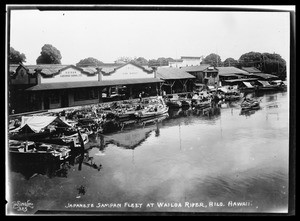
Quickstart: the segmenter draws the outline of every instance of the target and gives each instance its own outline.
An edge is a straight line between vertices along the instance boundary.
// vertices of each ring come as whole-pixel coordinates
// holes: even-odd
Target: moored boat
[[[274,90],[278,90],[279,88],[277,85],[271,84],[267,81],[257,80],[259,81],[257,81],[259,85],[258,85],[257,89],[260,90],[267,91]]]
[[[148,120],[150,118],[155,118],[166,115],[167,117],[168,115],[168,111],[169,107],[166,104],[161,96],[159,96],[154,102],[143,109],[136,112],[135,115],[138,121]]]
[[[37,160],[42,162],[45,160],[59,160],[61,161],[66,159],[70,156],[70,152],[71,150],[68,146],[53,144],[42,143],[42,142],[25,141],[9,140],[9,144],[8,151],[10,155],[10,157],[14,158],[14,160],[24,160],[22,159],[29,161],[33,160],[35,161]]]
[[[241,105],[241,109],[244,110],[255,110],[260,109],[260,102],[257,100],[252,99],[248,98],[246,98],[242,101]]]
[[[177,94],[170,94],[165,96],[164,100],[166,104],[169,108],[181,108],[190,107],[191,103],[191,100],[185,97],[180,96]]]
[[[21,141],[26,140],[36,142],[42,142],[51,144],[66,145],[71,146],[71,148],[81,147],[79,140],[77,130],[73,127],[60,119],[59,117],[51,116],[31,116],[29,117],[22,117],[22,121],[21,126],[9,132],[9,138],[12,140],[17,140]],[[82,132],[82,136],[85,144],[88,142],[88,135],[83,133]]]
[[[241,98],[241,94],[239,90],[234,88],[235,87],[229,86],[225,86],[218,88],[218,92],[221,93],[221,94],[225,101],[232,101],[239,100]]]

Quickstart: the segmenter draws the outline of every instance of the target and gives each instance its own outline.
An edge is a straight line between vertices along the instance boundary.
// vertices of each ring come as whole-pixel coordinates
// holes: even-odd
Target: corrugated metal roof
[[[101,71],[102,72],[106,74],[107,74],[111,73],[115,71],[115,68],[113,67],[109,67],[105,68],[102,68]]]
[[[183,62],[183,60],[181,59],[174,59],[173,61],[169,61],[169,63],[172,62]]]
[[[97,71],[96,67],[80,67],[83,71],[89,73],[89,74],[93,74],[97,72]]]
[[[163,82],[163,80],[156,78],[143,78],[139,79],[131,79],[117,80],[97,81],[77,82],[68,82],[56,83],[42,84],[36,85],[27,89],[29,91],[53,90],[60,89],[74,88],[93,87],[107,86],[122,85],[139,84],[154,83]]]
[[[191,66],[181,67],[180,69],[184,70],[182,71],[191,72],[196,72],[203,71],[212,65],[206,64],[202,64],[204,65]]]
[[[253,73],[253,76],[261,77],[265,79],[274,78],[278,78],[278,76],[270,74],[262,73]]]
[[[61,70],[69,67],[76,68],[83,71],[89,74],[95,74],[97,71],[96,66],[79,67],[72,65],[53,64],[40,64],[38,65],[23,65],[28,71],[28,72],[32,74],[36,72],[36,71],[40,71],[42,74],[47,75],[51,75],[56,74]],[[20,65],[10,65],[10,70],[15,71],[19,66]]]
[[[159,67],[157,70],[157,77],[158,77],[165,80],[170,79],[183,79],[194,78],[196,77],[192,75],[181,69],[169,67]]]
[[[100,65],[96,66],[99,68],[117,67],[124,65],[124,63],[105,63]]]
[[[250,75],[252,75],[247,72],[238,68],[234,67],[217,67],[217,68],[219,71],[219,75],[222,76],[228,76],[232,74],[237,74]]]
[[[241,78],[239,79],[235,79],[225,80],[225,82],[233,83],[234,82],[238,82],[249,81],[253,81],[258,79],[256,78]]]
[[[250,73],[261,73],[261,71],[254,67],[242,67],[242,70],[244,70]]]
[[[146,66],[142,66],[137,64],[133,62],[129,62],[122,64],[118,64],[111,66],[101,68],[101,72],[105,74],[109,74],[114,72],[118,69],[123,67],[129,64],[130,64],[142,69],[143,70],[150,73],[154,71],[153,70],[151,67]]]
[[[243,84],[246,85],[247,88],[254,88],[254,86],[249,83],[251,82],[245,82],[244,80]]]
[[[228,76],[232,77],[230,76],[235,77],[239,77],[239,75],[230,73],[219,73],[219,76],[223,76],[230,77]]]

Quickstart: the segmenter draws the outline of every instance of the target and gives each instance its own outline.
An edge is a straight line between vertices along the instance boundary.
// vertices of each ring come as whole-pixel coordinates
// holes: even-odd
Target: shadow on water
[[[254,110],[250,109],[251,110],[242,110],[240,111],[240,115],[244,115],[244,116],[248,117],[254,114],[255,114],[256,111],[261,110],[259,109]]]
[[[89,152],[85,150],[79,153],[72,153],[69,158],[63,161],[55,160],[48,160],[42,162],[38,161],[16,160],[16,159],[9,158],[9,165],[11,171],[19,173],[23,175],[25,179],[29,180],[37,175],[45,175],[49,178],[58,177],[67,178],[69,170],[73,167],[78,164],[78,170],[81,171],[83,165],[93,168],[99,171],[102,167],[101,163],[97,165],[97,164],[93,162],[93,157],[89,157]]]
[[[221,114],[221,106],[217,103],[212,103],[210,107],[202,108],[185,108],[173,109],[169,109],[169,118],[164,121],[166,122],[171,121],[174,119],[181,119],[179,118],[185,119],[185,122],[188,123],[188,120],[190,117],[196,116],[200,118],[201,119],[210,120],[214,120],[219,118]],[[193,121],[191,117],[190,121],[192,122]]]

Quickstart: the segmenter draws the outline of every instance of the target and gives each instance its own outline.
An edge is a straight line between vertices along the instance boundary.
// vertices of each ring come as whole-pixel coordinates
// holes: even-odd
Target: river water
[[[43,165],[19,166],[18,168],[8,167],[8,212],[13,213],[34,213],[40,210],[54,211],[127,212],[255,212],[288,212],[289,132],[289,98],[287,92],[268,92],[268,93],[252,95],[261,99],[261,109],[244,113],[240,109],[240,102],[223,103],[213,108],[207,113],[195,110],[170,110],[170,117],[156,124],[127,129],[117,133],[105,135],[92,135],[85,154],[61,165]],[[25,206],[24,202],[30,203]]]

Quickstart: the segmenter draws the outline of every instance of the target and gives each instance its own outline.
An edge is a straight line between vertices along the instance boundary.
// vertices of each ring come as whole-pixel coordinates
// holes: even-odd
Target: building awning
[[[267,80],[268,79],[275,78],[273,79],[278,79],[278,76],[270,74],[262,73],[254,73],[253,76],[259,77],[263,78]]]
[[[106,86],[123,85],[141,84],[156,83],[163,82],[163,80],[156,78],[142,78],[138,79],[133,79],[115,80],[97,81],[77,82],[72,82],[52,83],[42,84],[36,85],[25,90],[30,91],[53,90],[62,89],[78,88],[93,87],[102,87]]]
[[[219,76],[222,77],[239,77],[239,75],[232,73],[219,73]]]
[[[271,84],[267,81],[262,81],[258,80],[258,82],[259,82],[264,86],[270,86]]]
[[[238,82],[249,81],[253,81],[258,79],[256,78],[238,78],[240,79],[235,79],[225,80],[223,81],[230,83]]]
[[[254,88],[254,86],[249,83],[251,82],[243,82],[244,85],[248,88]]]

